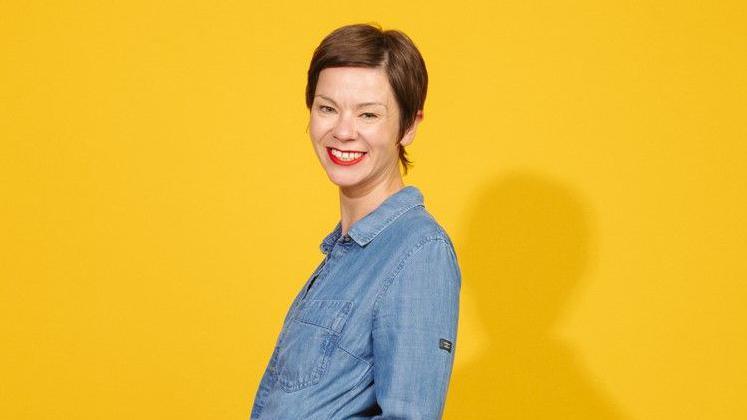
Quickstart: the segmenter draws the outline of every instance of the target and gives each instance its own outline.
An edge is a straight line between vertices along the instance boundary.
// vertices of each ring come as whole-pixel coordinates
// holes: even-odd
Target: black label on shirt
[[[441,338],[440,340],[439,338],[439,348],[447,351],[451,353],[452,347],[452,342],[449,341],[445,339]]]

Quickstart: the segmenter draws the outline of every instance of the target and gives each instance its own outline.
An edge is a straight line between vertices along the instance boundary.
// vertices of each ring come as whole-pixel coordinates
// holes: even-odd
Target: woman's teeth
[[[363,155],[363,153],[361,152],[343,152],[336,149],[331,149],[331,153],[336,157],[344,161],[351,161],[356,159]]]

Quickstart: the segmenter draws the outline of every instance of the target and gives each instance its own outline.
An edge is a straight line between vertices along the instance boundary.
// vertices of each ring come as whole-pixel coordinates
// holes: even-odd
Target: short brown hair
[[[423,109],[427,91],[428,77],[425,63],[419,51],[408,36],[397,30],[382,31],[381,27],[368,24],[354,24],[338,28],[324,38],[314,52],[308,71],[308,77],[306,89],[306,107],[311,109],[319,76],[323,69],[333,67],[353,67],[384,68],[400,110],[399,131],[399,142],[415,121],[418,111]],[[408,159],[404,146],[399,145],[399,158],[406,174],[412,162]]]

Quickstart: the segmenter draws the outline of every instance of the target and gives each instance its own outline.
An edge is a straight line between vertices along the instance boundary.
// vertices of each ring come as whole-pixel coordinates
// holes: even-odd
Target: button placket
[[[320,263],[312,274],[312,275],[303,287],[298,299],[292,304],[292,308],[295,308],[299,302],[305,300],[312,286],[316,280],[323,272],[327,267],[329,255],[325,255],[321,263]]]

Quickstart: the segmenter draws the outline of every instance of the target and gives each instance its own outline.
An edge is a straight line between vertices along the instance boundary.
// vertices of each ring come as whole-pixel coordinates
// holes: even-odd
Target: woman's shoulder
[[[392,226],[387,239],[393,242],[388,248],[395,263],[390,278],[396,277],[400,273],[414,271],[419,273],[438,272],[446,278],[455,279],[456,283],[461,283],[461,275],[456,251],[449,235],[446,230],[425,207],[420,206],[404,213]],[[422,267],[428,267],[427,271]],[[427,280],[430,285],[431,280]]]
[[[404,247],[411,248],[421,246],[425,243],[431,241],[444,241],[453,251],[453,244],[446,230],[425,207],[419,206],[405,213],[392,227],[393,228],[392,237],[401,242]]]

